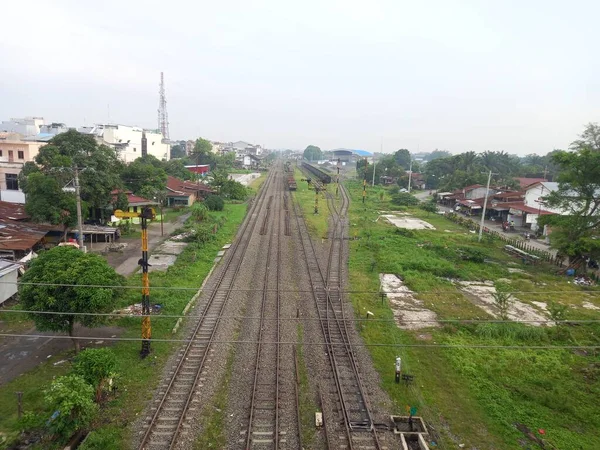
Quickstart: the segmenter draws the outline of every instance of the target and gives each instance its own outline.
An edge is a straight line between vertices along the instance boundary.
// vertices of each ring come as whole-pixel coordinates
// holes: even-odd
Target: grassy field
[[[350,235],[359,238],[350,242],[349,278],[351,297],[357,316],[363,318],[367,310],[373,312],[375,319],[393,319],[392,309],[379,297],[379,273],[397,274],[439,318],[451,320],[440,327],[409,331],[399,329],[393,321],[364,321],[359,329],[367,344],[385,344],[369,347],[375,366],[381,375],[382,386],[394,401],[399,413],[404,413],[407,406],[416,406],[433,430],[432,439],[439,448],[455,448],[462,443],[464,448],[489,449],[539,448],[534,439],[545,439],[547,448],[572,449],[600,449],[600,362],[599,351],[565,349],[528,349],[524,346],[600,345],[600,327],[597,323],[566,326],[559,332],[554,328],[529,326],[521,324],[461,323],[460,319],[486,320],[492,318],[470,301],[450,279],[477,281],[503,279],[524,303],[553,301],[568,305],[567,319],[600,319],[598,312],[583,308],[584,301],[600,306],[600,292],[571,285],[565,278],[555,275],[553,266],[528,266],[503,252],[501,242],[486,240],[479,244],[473,234],[441,216],[414,208],[405,211],[434,225],[436,230],[400,231],[380,217],[381,211],[398,210],[390,201],[390,195],[382,188],[368,188],[367,203],[361,204],[361,183],[347,182],[352,201],[350,212]],[[403,372],[414,375],[414,382],[408,386],[395,384],[393,366],[395,356],[402,356]],[[470,261],[464,257],[473,253],[486,256],[483,263]],[[516,348],[472,348],[476,346],[508,346]],[[524,272],[516,273],[507,268],[519,269]],[[458,347],[443,348],[439,344]]]
[[[89,448],[108,449],[127,449],[131,431],[129,425],[134,422],[152,396],[164,363],[178,344],[153,342],[151,355],[142,361],[139,356],[140,341],[128,342],[122,341],[112,346],[118,358],[118,395],[103,406],[95,425],[98,429],[92,433],[97,444]],[[225,243],[231,242],[246,212],[246,203],[234,204],[226,203],[224,211],[210,213],[215,219],[226,217],[214,240],[203,244],[190,243],[174,264],[167,272],[155,272],[150,275],[151,291],[151,304],[161,304],[163,314],[180,314],[196,290],[162,290],[155,287],[181,287],[198,289],[211,268],[216,254]],[[73,356],[68,354],[57,356],[35,369],[0,387],[0,402],[3,406],[0,416],[0,436],[6,436],[6,441],[13,439],[19,430],[14,392],[21,390],[24,394],[24,410],[48,416],[53,412],[44,410],[42,393],[53,378],[70,370],[70,362],[53,367],[54,360]],[[176,319],[153,316],[152,323],[153,338],[180,338],[179,334],[171,334]],[[115,319],[112,324],[124,328],[123,337],[136,338],[140,336],[140,320],[136,318]],[[140,292],[136,289],[124,289],[119,301],[119,307],[140,302]],[[133,275],[128,280],[129,286],[140,286],[140,275]]]

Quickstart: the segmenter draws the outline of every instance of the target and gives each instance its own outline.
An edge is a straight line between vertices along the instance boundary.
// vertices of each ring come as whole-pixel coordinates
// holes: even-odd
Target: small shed
[[[17,284],[18,272],[20,265],[10,261],[0,259],[0,305],[9,299],[17,293],[18,288]]]

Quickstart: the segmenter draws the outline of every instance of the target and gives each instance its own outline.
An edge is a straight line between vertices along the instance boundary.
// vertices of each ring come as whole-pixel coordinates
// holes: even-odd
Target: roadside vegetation
[[[550,310],[558,307],[560,316],[573,321],[599,318],[598,311],[583,307],[584,302],[600,307],[600,290],[572,285],[566,277],[555,274],[555,267],[541,264],[536,266],[527,265],[503,252],[503,242],[488,239],[478,242],[474,234],[441,216],[417,207],[396,206],[388,190],[382,187],[368,188],[366,204],[362,204],[362,184],[355,181],[346,183],[352,199],[349,216],[351,237],[349,271],[351,298],[357,318],[365,318],[367,311],[388,322],[373,320],[361,322],[358,327],[367,344],[383,344],[387,346],[369,347],[374,363],[381,376],[381,384],[396,404],[398,413],[404,414],[407,406],[415,406],[431,427],[434,441],[449,448],[462,444],[467,448],[489,449],[538,448],[543,440],[547,448],[600,448],[600,416],[597,411],[597,400],[600,396],[600,356],[598,350],[565,348],[569,346],[596,346],[600,344],[600,325],[596,323],[561,323],[559,327],[536,327],[520,323],[476,323],[493,319],[459,288],[454,281],[499,281],[523,303],[544,302]],[[389,302],[380,296],[379,273],[397,274],[428,310],[437,314],[441,326],[403,331],[395,324]],[[430,222],[436,230],[399,230],[380,215],[384,211],[399,211]],[[396,356],[402,357],[403,373],[415,376],[412,384],[394,384],[393,362]],[[550,321],[557,314],[546,313]],[[472,346],[489,346],[501,348],[476,348]]]
[[[152,342],[152,353],[143,361],[139,355],[141,344],[139,340],[116,342],[111,348],[115,360],[114,371],[117,375],[114,380],[116,391],[100,405],[90,426],[93,430],[85,444],[85,449],[128,449],[132,431],[130,427],[145,408],[147,401],[151,399],[162,372],[162,367],[171,353],[178,347],[178,343]],[[152,305],[160,305],[160,312],[165,315],[179,315],[198,288],[214,263],[215,255],[225,243],[231,242],[246,212],[246,204],[226,202],[222,211],[208,211],[200,223],[191,217],[183,229],[177,230],[174,234],[202,228],[210,228],[210,236],[191,240],[167,272],[154,272],[150,274],[150,296]],[[32,425],[17,419],[16,391],[23,391],[23,412],[45,419],[51,418],[53,412],[52,405],[45,401],[43,392],[48,388],[55,377],[72,373],[72,352],[66,354],[53,356],[39,366],[0,387],[0,402],[4,408],[0,418],[0,449],[19,438],[21,431]],[[125,287],[117,291],[116,308],[122,308],[140,302],[141,294],[139,287],[141,283],[140,274],[134,274],[125,281]],[[160,313],[152,317],[152,336],[156,339],[179,339],[181,334],[171,332],[177,318],[162,318]],[[140,318],[135,316],[110,319],[108,324],[122,328],[121,338],[139,339],[141,329]],[[54,436],[38,442],[37,448],[59,448],[65,441],[65,437]],[[39,434],[55,434],[39,423]],[[92,385],[91,390],[91,400],[97,397],[98,391]]]
[[[328,218],[329,214],[327,206],[327,201],[324,193],[319,193],[318,204],[319,213],[315,215],[315,190],[305,181],[301,179],[306,179],[306,175],[298,168],[296,168],[294,174],[296,181],[297,189],[293,194],[300,204],[309,232],[314,238],[321,239],[327,239],[328,225]]]

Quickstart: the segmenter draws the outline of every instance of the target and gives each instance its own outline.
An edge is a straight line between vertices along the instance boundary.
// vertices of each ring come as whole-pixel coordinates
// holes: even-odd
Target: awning
[[[490,209],[493,209],[491,210],[500,211],[509,211],[510,208],[502,207],[494,207]]]

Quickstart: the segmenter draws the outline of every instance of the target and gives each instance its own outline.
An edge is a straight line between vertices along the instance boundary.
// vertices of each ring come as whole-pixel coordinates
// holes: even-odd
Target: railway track
[[[186,338],[188,342],[180,352],[170,379],[159,388],[159,394],[152,409],[151,416],[146,425],[138,450],[156,450],[175,449],[180,436],[186,432],[188,415],[197,387],[202,379],[201,375],[213,341],[225,306],[230,296],[232,288],[250,241],[253,232],[258,221],[258,216],[264,204],[268,188],[275,178],[274,174],[270,173],[245,220],[239,233],[237,241],[230,249],[225,258],[214,288],[207,300],[200,305],[197,323]]]
[[[266,449],[273,450],[301,448],[301,438],[299,426],[297,379],[297,369],[295,363],[295,356],[291,348],[280,344],[284,336],[279,319],[283,308],[281,292],[282,276],[282,246],[286,228],[286,224],[282,217],[287,204],[283,195],[283,180],[278,178],[275,183],[275,194],[270,211],[272,220],[266,248],[267,252],[260,311],[260,319],[248,418],[247,422],[245,444],[245,449]]]
[[[334,217],[334,225],[330,234],[330,248],[326,270],[322,270],[319,264],[315,249],[305,224],[299,217],[294,204],[302,246],[306,261],[313,295],[323,336],[325,341],[331,370],[331,378],[321,386],[321,390],[325,390],[325,395],[334,395],[337,407],[331,408],[330,415],[325,417],[325,432],[328,449],[386,449],[381,443],[373,420],[367,395],[350,339],[350,331],[347,327],[344,311],[344,301],[341,294],[343,286],[343,247],[345,219],[350,200],[342,186],[340,190],[342,199],[339,211],[332,196],[328,195],[328,205]]]

